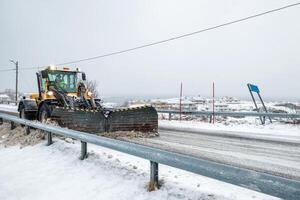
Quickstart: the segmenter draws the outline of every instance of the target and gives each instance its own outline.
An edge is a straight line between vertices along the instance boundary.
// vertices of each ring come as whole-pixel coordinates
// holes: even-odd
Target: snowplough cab
[[[98,133],[124,131],[136,131],[146,133],[156,133],[158,129],[158,118],[156,110],[151,106],[145,106],[133,108],[107,109],[101,105],[101,99],[95,99],[92,92],[86,85],[86,76],[84,72],[79,71],[79,69],[71,70],[68,68],[59,69],[55,66],[49,66],[44,70],[37,72],[38,93],[31,94],[29,99],[24,97],[19,104],[18,109],[20,117],[25,119],[36,120],[43,122],[50,120],[56,121],[60,126],[72,129],[96,134]]]

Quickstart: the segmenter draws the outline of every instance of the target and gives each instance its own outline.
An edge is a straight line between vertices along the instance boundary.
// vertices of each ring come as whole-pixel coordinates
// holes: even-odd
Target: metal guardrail
[[[81,141],[81,159],[87,158],[87,143],[94,144],[146,159],[150,161],[150,184],[158,186],[158,163],[195,173],[201,175],[246,188],[274,196],[289,200],[293,200],[300,199],[300,182],[295,180],[288,179],[268,174],[231,166],[189,156],[149,147],[124,141],[117,140],[103,137],[78,131],[63,128],[22,119],[11,115],[0,113],[0,124],[2,124],[4,120],[11,123],[11,128],[14,128],[16,123],[25,125],[26,134],[30,134],[30,127],[42,130],[46,132],[48,136],[48,145],[52,144],[52,134],[55,134],[76,139]]]
[[[267,112],[269,113],[248,112],[222,112],[216,111],[218,112],[206,111],[182,111],[181,114],[192,115],[196,115],[209,116],[213,115],[218,116],[239,117],[253,116],[260,117],[267,117],[276,118],[274,117],[283,118],[291,118],[293,119],[300,118],[300,112],[299,114],[281,113],[273,113]],[[159,110],[158,108],[157,112],[160,113],[165,113],[169,114],[169,117],[170,118],[172,114],[180,114],[180,111],[174,110]]]

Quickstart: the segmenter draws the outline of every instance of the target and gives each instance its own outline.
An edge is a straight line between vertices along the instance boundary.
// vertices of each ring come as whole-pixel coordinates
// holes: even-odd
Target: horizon
[[[201,34],[164,44],[101,59],[77,63],[68,66],[74,68],[78,67],[85,71],[89,80],[97,80],[99,84],[99,92],[105,96],[174,96],[179,94],[180,81],[184,83],[184,94],[210,96],[211,92],[212,82],[216,82],[216,96],[235,96],[241,98],[247,98],[249,94],[246,85],[250,82],[259,86],[265,99],[292,100],[300,100],[298,79],[300,72],[298,50],[300,24],[290,20],[299,18],[300,14],[297,8],[289,9]],[[14,0],[0,2],[0,24],[2,28],[0,52],[0,70],[11,69],[15,66],[8,60],[13,59],[19,61],[20,68],[39,66],[108,53],[157,41],[224,23],[285,5],[287,1],[249,1],[239,2],[231,0],[226,2],[219,2],[217,8],[213,1],[192,1],[188,3],[176,1],[152,1],[148,3],[141,1],[134,1],[130,3],[118,2],[92,1],[85,3],[78,1],[62,1],[50,3],[37,1],[33,4]],[[37,91],[35,74],[38,69],[25,69],[19,71],[19,91],[30,92]],[[0,90],[7,88],[14,88],[15,71],[0,71],[2,78],[0,82]],[[61,19],[61,12],[65,17]]]

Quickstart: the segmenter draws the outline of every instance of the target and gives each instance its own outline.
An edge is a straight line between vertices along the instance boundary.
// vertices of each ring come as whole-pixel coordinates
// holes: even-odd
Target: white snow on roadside
[[[230,199],[234,200],[245,199],[277,199],[263,194],[194,174],[162,165],[160,165],[160,178],[165,182],[160,190],[150,193],[146,191],[146,186],[149,179],[149,161],[111,150],[89,144],[88,149],[90,153],[89,158],[81,162],[78,158],[80,153],[80,144],[77,142],[73,143],[66,143],[57,139],[53,145],[46,147],[44,143],[20,149],[17,147],[0,148],[0,199],[6,199],[10,200],[21,199],[90,199],[181,199],[212,199],[221,200]],[[224,132],[225,131],[255,136],[266,136],[279,139],[286,138],[300,142],[300,126],[296,125],[273,123],[275,124],[260,125],[256,123],[252,124],[232,124],[226,125],[221,123],[211,124],[206,122],[184,121],[177,121],[159,120],[159,127],[180,128],[196,131],[200,131],[207,130]],[[0,110],[15,112],[17,111],[17,107],[13,105],[7,105],[1,104]]]
[[[32,146],[25,147],[21,149],[17,147],[0,148],[0,199],[11,200],[20,199],[25,200],[70,199],[74,200],[79,199],[123,200],[130,199],[193,199],[208,199],[221,200],[230,199],[234,200],[247,199],[255,200],[264,199],[278,199],[267,195],[211,179],[198,175],[166,166],[160,164],[160,178],[164,183],[161,189],[153,192],[147,192],[146,187],[149,177],[149,161],[101,147],[88,144],[89,157],[83,161],[78,159],[80,152],[80,146],[79,142],[71,143],[64,142],[55,138],[55,143],[49,147],[45,146],[45,142]]]
[[[216,123],[214,124],[205,122],[197,121],[180,121],[176,120],[172,121],[166,120],[159,120],[159,127],[162,128],[182,129],[201,132],[204,131],[222,131],[230,133],[240,133],[241,135],[254,136],[267,136],[277,138],[289,138],[295,140],[300,140],[300,125],[286,124],[276,123],[263,125],[257,124],[232,124],[226,125],[222,123]]]
[[[0,110],[10,112],[17,112],[18,107],[16,105],[6,104],[0,104]]]

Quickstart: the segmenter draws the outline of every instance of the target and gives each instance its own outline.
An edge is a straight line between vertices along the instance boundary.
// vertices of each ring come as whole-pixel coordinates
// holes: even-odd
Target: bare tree
[[[88,90],[92,92],[94,97],[95,98],[99,98],[98,86],[98,82],[96,80],[90,81],[92,80],[87,80],[86,83]]]

